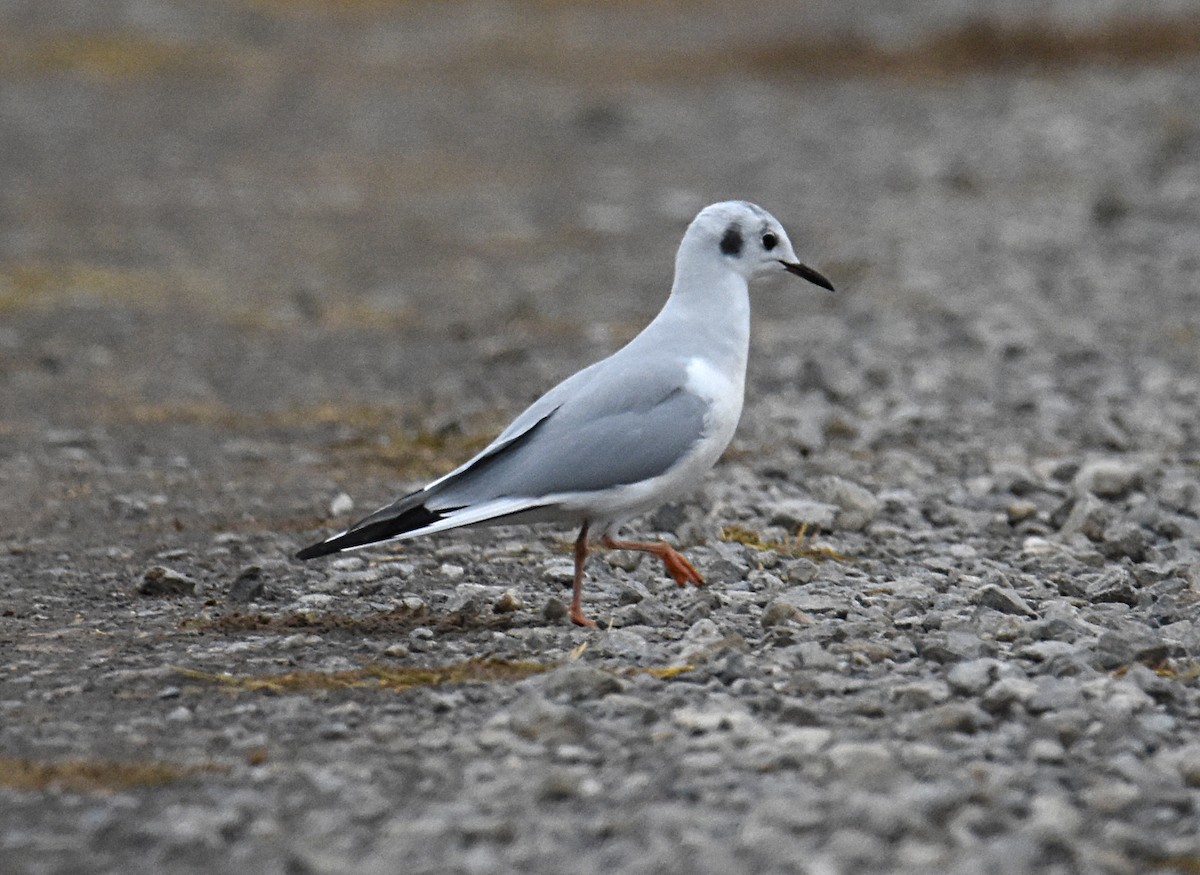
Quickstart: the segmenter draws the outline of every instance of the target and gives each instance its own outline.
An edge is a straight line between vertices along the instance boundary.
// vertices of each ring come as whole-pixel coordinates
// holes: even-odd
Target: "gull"
[[[672,290],[658,315],[623,348],[567,378],[530,405],[482,451],[452,471],[363,518],[348,529],[300,551],[296,556],[305,560],[384,541],[403,540],[466,526],[558,522],[580,527],[574,546],[574,584],[568,618],[578,626],[596,626],[582,610],[582,587],[591,531],[605,548],[641,551],[657,557],[678,585],[703,583],[701,575],[681,553],[664,541],[649,542],[618,539],[623,524],[691,488],[712,468],[731,440],[742,412],[750,332],[749,280],[783,270],[832,291],[830,280],[799,260],[781,223],[760,207],[744,201],[726,201],[703,208],[688,227],[677,252]]]

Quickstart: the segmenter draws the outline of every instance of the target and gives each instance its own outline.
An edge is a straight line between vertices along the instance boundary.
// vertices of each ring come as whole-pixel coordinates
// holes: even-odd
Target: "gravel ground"
[[[933,2],[899,15],[893,3],[756,3],[754,16],[728,4],[136,2],[16,1],[0,14],[0,549],[0,851],[5,872],[489,873],[493,872],[1120,873],[1200,872],[1200,23],[1187,3],[1050,3],[1032,22],[1019,4]],[[731,196],[759,201],[787,225],[802,257],[834,279],[837,296],[782,281],[758,287],[746,412],[733,447],[692,500],[663,508],[633,530],[676,540],[708,578],[704,589],[677,589],[655,564],[618,552],[592,560],[586,605],[599,631],[569,625],[570,533],[552,528],[474,531],[303,565],[288,558],[296,548],[460,460],[553,381],[616,348],[661,306],[679,234],[700,205]]]

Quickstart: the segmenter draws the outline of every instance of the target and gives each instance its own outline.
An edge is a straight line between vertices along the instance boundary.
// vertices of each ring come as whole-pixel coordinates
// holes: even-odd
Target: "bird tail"
[[[297,559],[306,560],[398,537],[415,530],[421,529],[444,518],[451,509],[435,511],[428,508],[422,499],[428,494],[421,490],[375,512],[354,524],[347,530],[325,540],[306,547],[295,554]]]
[[[504,522],[518,522],[544,509],[549,504],[545,500],[515,497],[503,497],[472,505],[462,504],[431,508],[427,504],[434,500],[428,490],[421,490],[377,511],[338,535],[307,547],[295,554],[298,559],[305,560],[388,540],[409,538],[466,526],[494,524]]]

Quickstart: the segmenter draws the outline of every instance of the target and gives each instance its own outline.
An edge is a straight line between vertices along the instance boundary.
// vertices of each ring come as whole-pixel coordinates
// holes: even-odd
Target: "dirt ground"
[[[1193,2],[1055,2],[1037,7],[976,2],[509,2],[10,0],[0,7],[0,830],[0,870],[7,872],[510,873],[1197,873],[1200,865],[1200,21]],[[732,448],[691,499],[659,509],[629,531],[675,539],[708,578],[704,589],[677,589],[655,565],[618,552],[592,560],[585,602],[599,630],[568,624],[570,532],[552,528],[470,531],[304,564],[294,550],[461,461],[549,385],[628,340],[662,305],[679,236],[700,206],[735,196],[760,203],[784,222],[801,256],[835,281],[836,295],[782,279],[757,286],[745,415]]]

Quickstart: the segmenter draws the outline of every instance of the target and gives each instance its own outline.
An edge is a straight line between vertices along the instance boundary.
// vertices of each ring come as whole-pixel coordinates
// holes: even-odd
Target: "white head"
[[[758,275],[785,270],[832,291],[833,285],[818,272],[800,262],[786,233],[780,223],[761,207],[744,201],[727,201],[711,205],[700,211],[687,230],[680,248],[680,258],[702,257],[717,260],[747,280]]]

